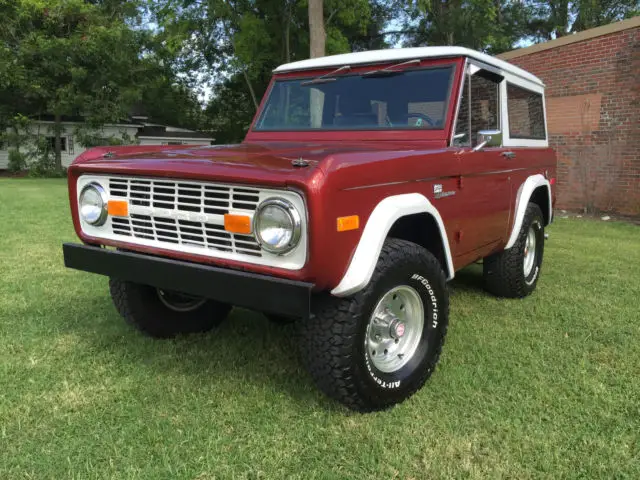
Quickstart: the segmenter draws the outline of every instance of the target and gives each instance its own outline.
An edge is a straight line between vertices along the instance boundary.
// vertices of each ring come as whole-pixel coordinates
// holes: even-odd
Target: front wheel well
[[[532,193],[529,202],[537,204],[540,208],[542,212],[545,224],[545,225],[549,225],[550,221],[550,208],[549,191],[547,186],[543,185],[536,188]]]
[[[434,217],[428,213],[417,213],[404,216],[395,221],[388,233],[388,237],[409,241],[423,247],[436,257],[447,277],[451,277],[453,273],[449,271],[445,246],[445,240],[442,235],[438,224]]]

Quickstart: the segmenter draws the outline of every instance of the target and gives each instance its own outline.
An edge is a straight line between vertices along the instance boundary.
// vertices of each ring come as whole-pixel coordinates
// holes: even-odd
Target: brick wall
[[[505,54],[504,58],[541,78],[546,85],[546,103],[550,144],[555,148],[558,156],[558,208],[598,210],[633,215],[640,215],[640,22],[633,18],[620,24],[631,24],[629,28],[569,43],[562,39]],[[565,43],[553,47],[553,42]],[[605,31],[606,27],[592,30]]]

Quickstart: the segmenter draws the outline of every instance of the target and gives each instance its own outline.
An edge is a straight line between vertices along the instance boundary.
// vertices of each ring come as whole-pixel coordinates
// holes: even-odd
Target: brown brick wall
[[[541,78],[546,85],[546,102],[550,143],[556,150],[558,157],[558,208],[610,211],[640,216],[640,28],[636,27],[624,30],[512,58],[508,60]]]

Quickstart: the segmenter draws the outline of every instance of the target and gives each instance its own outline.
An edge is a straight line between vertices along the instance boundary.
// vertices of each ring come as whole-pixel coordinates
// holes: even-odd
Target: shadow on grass
[[[113,307],[109,298],[102,294],[98,297],[72,300],[76,303],[83,300],[87,308],[76,312],[78,321],[68,324],[67,332],[76,335],[104,360],[113,361],[127,368],[140,368],[146,371],[145,377],[155,382],[160,377],[169,377],[176,374],[193,377],[195,388],[204,381],[216,389],[227,387],[229,398],[243,391],[242,385],[262,386],[271,391],[281,391],[295,400],[306,411],[316,409],[348,413],[346,409],[324,396],[315,386],[299,360],[296,326],[272,324],[262,313],[235,308],[221,326],[207,333],[182,336],[167,340],[151,339],[126,324]]]
[[[457,272],[453,280],[449,284],[450,291],[454,294],[457,292],[465,293],[464,292],[482,295],[488,295],[484,289],[483,282],[482,265],[474,264]]]
[[[246,385],[261,387],[274,392],[281,392],[295,400],[295,404],[307,412],[314,409],[348,413],[346,409],[326,397],[317,389],[300,362],[296,325],[279,325],[271,323],[265,316],[257,312],[236,308],[221,326],[208,333],[183,336],[167,340],[150,339],[125,323],[115,310],[105,288],[79,297],[67,297],[53,307],[52,316],[67,319],[60,326],[64,333],[72,333],[85,345],[86,352],[76,352],[82,356],[87,354],[96,356],[96,361],[113,365],[127,375],[133,370],[143,371],[142,381],[155,381],[177,375],[190,377],[196,390],[200,384],[207,388],[226,389],[225,393],[232,397],[241,393]],[[450,285],[453,295],[466,292],[482,296],[486,295],[482,287],[482,266],[475,265],[457,273]]]

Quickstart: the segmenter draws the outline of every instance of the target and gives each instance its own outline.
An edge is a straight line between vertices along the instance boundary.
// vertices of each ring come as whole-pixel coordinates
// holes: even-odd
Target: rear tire
[[[151,286],[133,283],[111,278],[109,282],[110,293],[115,307],[128,324],[133,326],[146,335],[156,338],[170,338],[180,334],[200,333],[208,331],[220,324],[228,315],[232,307],[227,304],[211,300],[196,298],[174,292],[163,291]]]
[[[448,322],[448,296],[445,275],[438,260],[427,250],[411,242],[389,238],[384,244],[374,272],[368,286],[350,297],[342,298],[327,295],[319,300],[310,319],[299,322],[301,330],[301,353],[303,361],[320,389],[328,395],[354,410],[365,412],[385,409],[403,401],[420,389],[432,373],[438,361],[446,334]]]
[[[529,203],[527,207],[523,221],[517,240],[511,248],[485,258],[483,264],[483,273],[485,288],[488,292],[500,297],[515,298],[520,298],[530,295],[535,289],[539,278],[544,252],[544,219],[541,209],[537,204]]]

